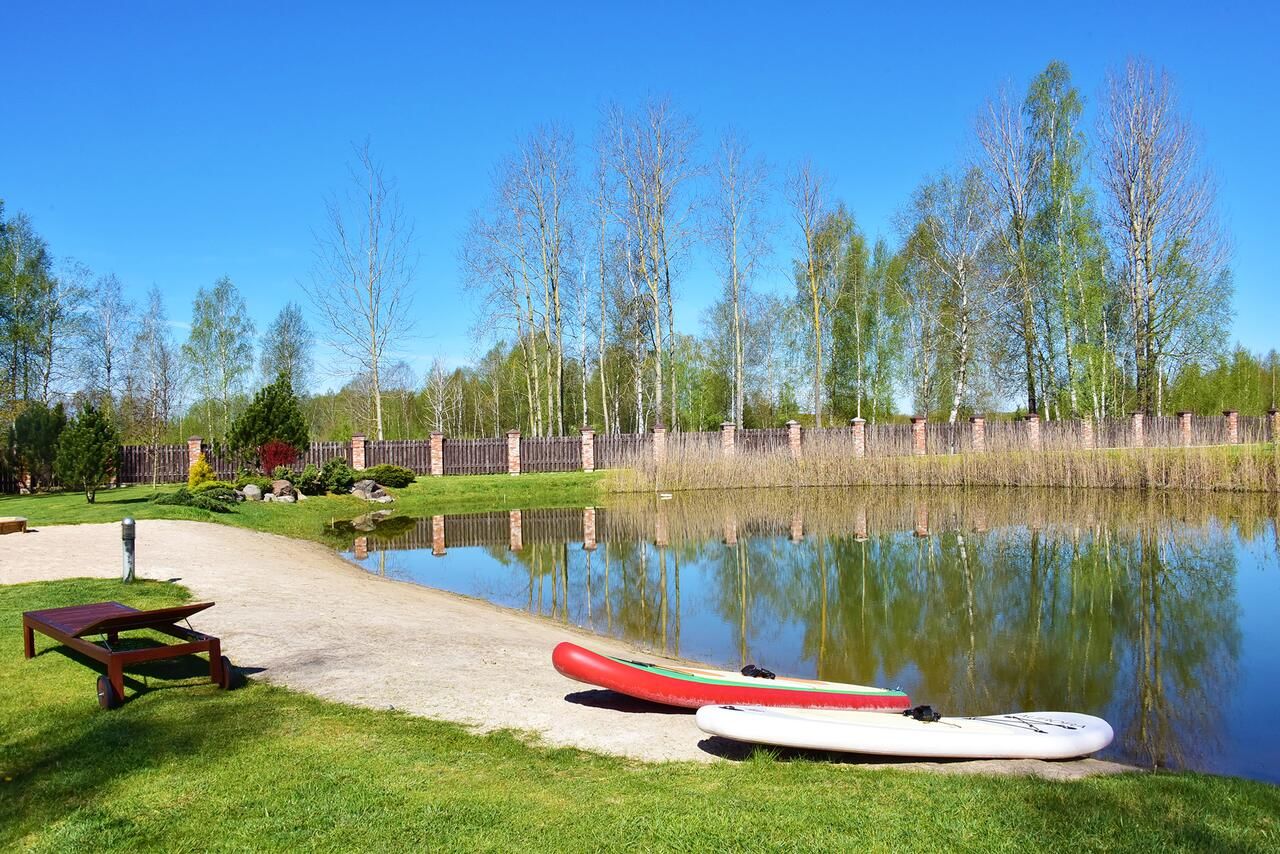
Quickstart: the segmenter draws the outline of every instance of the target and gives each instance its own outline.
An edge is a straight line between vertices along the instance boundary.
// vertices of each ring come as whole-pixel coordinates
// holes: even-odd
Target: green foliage
[[[216,480],[216,473],[212,467],[208,462],[204,453],[200,453],[195,461],[189,468],[187,484],[189,488],[194,489],[202,484]]]
[[[61,403],[51,408],[39,403],[32,403],[24,409],[10,429],[10,443],[15,467],[29,475],[29,484],[32,490],[52,485],[53,473],[59,437],[68,422]]]
[[[325,484],[321,477],[321,470],[315,465],[309,462],[293,481],[295,488],[305,495],[320,495],[325,493]]]
[[[293,391],[289,375],[281,373],[274,381],[259,391],[252,402],[234,423],[229,434],[229,445],[234,452],[257,455],[259,448],[273,441],[283,442],[297,449],[306,449],[310,444],[306,422]]]
[[[356,479],[354,471],[344,458],[333,458],[325,463],[320,471],[319,479],[325,491],[341,494],[349,493]]]
[[[252,484],[256,486],[264,492],[269,492],[272,480],[270,477],[257,474],[242,474],[237,477],[234,483],[235,488],[240,489],[247,485]]]
[[[361,476],[371,479],[381,485],[396,488],[405,488],[416,480],[416,473],[412,470],[404,467],[388,464],[381,464],[369,468],[362,472]]]
[[[252,369],[254,327],[248,316],[243,298],[231,280],[224,276],[215,282],[212,289],[199,288],[193,303],[190,336],[182,348],[183,358],[192,369],[193,379],[202,399],[206,425],[210,436],[219,431],[225,436],[230,435],[233,404]]]
[[[237,488],[235,484],[224,481],[213,480],[204,482],[194,487],[189,487],[190,491],[195,494],[216,493],[232,493]]]
[[[274,468],[271,473],[272,480],[292,480],[294,476],[294,472],[289,466],[283,465],[279,465]]]
[[[192,490],[182,486],[174,492],[157,494],[152,499],[153,503],[164,506],[183,506],[206,510],[217,513],[228,513],[232,511],[236,502],[234,492],[230,490],[211,489],[207,490]]]
[[[111,422],[94,406],[86,405],[77,418],[61,431],[54,468],[56,476],[65,486],[83,489],[87,503],[93,503],[99,487],[111,480],[118,470],[120,457],[120,437]]]

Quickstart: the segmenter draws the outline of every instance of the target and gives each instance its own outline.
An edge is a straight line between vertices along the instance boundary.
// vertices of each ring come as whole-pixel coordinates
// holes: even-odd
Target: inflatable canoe
[[[692,708],[715,704],[742,704],[815,708],[897,711],[910,707],[909,697],[899,691],[840,683],[788,678],[756,678],[736,672],[682,666],[650,664],[603,656],[572,643],[562,642],[555,647],[551,658],[557,670],[565,677],[655,703]]]
[[[997,758],[1064,759],[1085,756],[1106,747],[1113,739],[1113,729],[1104,719],[1082,714],[1066,712],[1029,712],[976,717],[943,717],[934,721],[919,720],[909,716],[847,711],[763,708],[718,705],[703,707],[696,713],[696,723],[704,732],[740,741],[787,747],[905,757],[988,759]]]

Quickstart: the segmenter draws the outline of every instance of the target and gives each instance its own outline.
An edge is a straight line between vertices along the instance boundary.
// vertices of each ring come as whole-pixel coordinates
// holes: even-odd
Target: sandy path
[[[601,695],[589,693],[577,702],[566,701],[566,695],[589,692],[589,687],[564,679],[550,666],[550,651],[558,641],[581,634],[544,620],[440,591],[370,575],[318,544],[213,524],[179,521],[146,520],[138,522],[138,575],[143,578],[181,581],[197,599],[215,600],[218,606],[193,618],[195,627],[222,637],[224,649],[238,666],[263,669],[255,677],[338,701],[376,708],[390,707],[487,730],[509,728],[536,733],[544,743],[572,746],[645,760],[710,760],[734,753],[734,746],[705,738],[690,714],[635,711],[583,703]],[[120,525],[49,526],[25,535],[9,535],[0,540],[0,584],[83,576],[114,577],[120,570]],[[1064,778],[1128,769],[1110,762],[1084,760],[1069,762],[876,763],[953,772],[1005,772]],[[661,658],[608,639],[590,636],[589,646],[607,654]]]

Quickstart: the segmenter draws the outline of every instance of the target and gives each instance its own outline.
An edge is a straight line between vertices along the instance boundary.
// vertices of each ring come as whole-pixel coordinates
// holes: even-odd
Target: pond
[[[789,675],[901,687],[916,701],[956,715],[1040,709],[1081,711],[1102,716],[1115,726],[1117,741],[1101,756],[1147,767],[1186,768],[1280,782],[1280,738],[1272,721],[1280,703],[1280,540],[1276,496],[1177,496],[1039,491],[878,490],[736,492],[620,500],[606,508],[568,508],[412,519],[397,517],[339,525],[346,556],[371,572],[475,597],[632,642],[640,647],[736,669],[749,662]]]

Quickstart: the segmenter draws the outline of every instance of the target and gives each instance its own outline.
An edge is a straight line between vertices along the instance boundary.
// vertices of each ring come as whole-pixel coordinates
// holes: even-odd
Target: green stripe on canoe
[[[906,696],[903,692],[889,689],[871,688],[862,691],[834,688],[825,688],[813,686],[800,686],[780,685],[769,680],[761,680],[763,684],[757,685],[735,681],[699,676],[669,669],[656,665],[610,657],[615,662],[637,669],[684,681],[712,685],[753,688],[757,687],[781,691],[801,691],[856,696]]]

